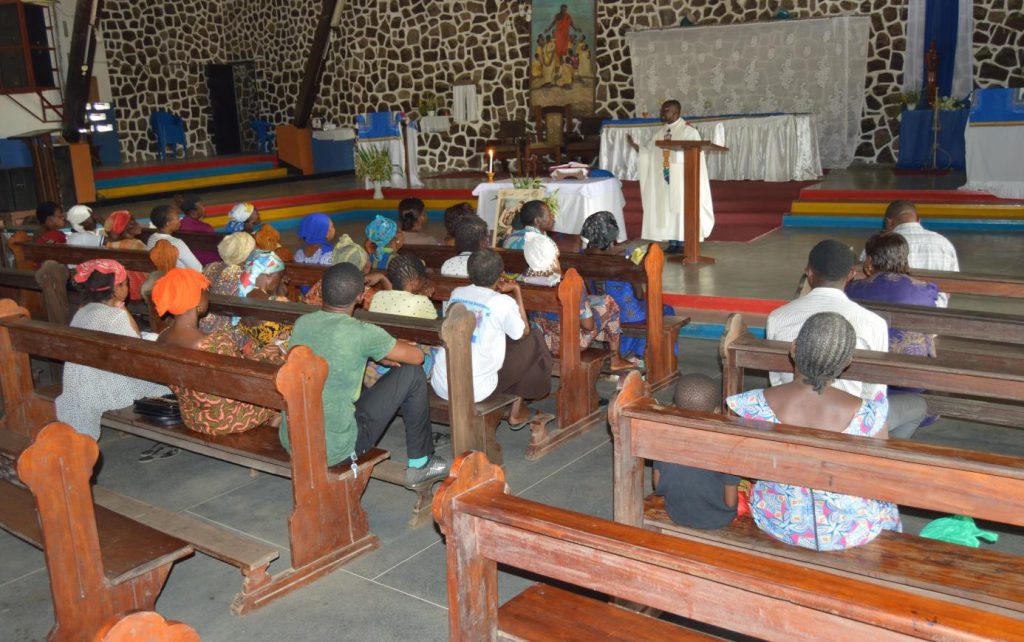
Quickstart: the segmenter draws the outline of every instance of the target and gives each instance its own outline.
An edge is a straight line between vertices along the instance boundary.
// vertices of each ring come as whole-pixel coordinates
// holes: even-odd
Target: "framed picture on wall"
[[[596,29],[596,0],[533,0],[532,8],[530,79],[532,107],[560,106],[571,105],[573,114],[579,116],[593,115],[595,108],[596,67],[594,57],[594,48]]]
[[[497,214],[494,228],[492,232],[492,247],[498,247],[499,242],[513,231],[512,222],[522,207],[524,203],[533,200],[543,200],[546,196],[546,190],[542,189],[502,189],[497,192]]]

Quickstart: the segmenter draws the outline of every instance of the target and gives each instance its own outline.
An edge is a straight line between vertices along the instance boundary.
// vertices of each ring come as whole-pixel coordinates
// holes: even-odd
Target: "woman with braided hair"
[[[758,389],[731,396],[726,401],[729,408],[740,417],[869,437],[887,438],[888,401],[883,395],[873,400],[863,400],[831,385],[851,363],[856,342],[856,334],[851,324],[836,313],[824,312],[813,315],[806,320],[793,344],[794,381],[764,390]],[[758,527],[772,537],[785,543],[821,551],[840,550],[869,543],[883,530],[902,530],[897,506],[891,503],[767,481],[758,481],[751,491],[750,504],[751,513]]]

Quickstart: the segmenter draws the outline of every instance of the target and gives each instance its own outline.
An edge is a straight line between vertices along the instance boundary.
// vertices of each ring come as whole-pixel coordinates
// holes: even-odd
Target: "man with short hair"
[[[440,271],[441,275],[464,278],[468,278],[468,272],[467,263],[470,256],[475,251],[487,248],[490,240],[489,230],[485,221],[474,214],[462,216],[455,230],[455,248],[459,254],[446,260],[442,265]]]
[[[950,241],[938,233],[925,229],[920,222],[919,216],[914,203],[906,200],[896,200],[888,206],[885,213],[885,229],[901,235],[907,240],[909,247],[909,265],[912,270],[933,270],[959,272],[959,265],[956,250]],[[940,307],[948,307],[948,294],[940,292],[936,305]]]
[[[161,205],[154,208],[150,214],[150,222],[156,228],[156,232],[152,233],[147,242],[147,249],[151,250],[159,240],[166,240],[178,250],[178,259],[175,267],[192,269],[201,272],[203,266],[184,241],[172,236],[181,226],[180,213],[176,207],[169,205]]]
[[[839,241],[830,239],[819,242],[810,252],[806,272],[808,283],[812,289],[808,294],[776,309],[768,317],[766,325],[766,339],[789,342],[794,341],[807,318],[819,312],[834,312],[844,317],[853,327],[857,336],[856,349],[887,352],[889,347],[888,326],[883,318],[852,301],[845,295],[845,287],[854,275],[854,256],[850,248]],[[901,394],[889,396],[889,432],[892,436],[909,439],[925,416],[925,403],[919,395]],[[837,379],[833,386],[866,400],[887,394],[887,385]],[[787,383],[793,379],[792,372],[771,372],[769,376],[772,386]]]
[[[329,373],[322,392],[328,465],[335,465],[347,459],[354,460],[378,443],[400,408],[405,426],[408,465],[405,478],[406,487],[418,487],[441,479],[447,475],[449,464],[444,458],[434,453],[429,407],[429,391],[425,374],[420,366],[425,354],[413,344],[393,338],[382,328],[355,319],[352,315],[355,308],[362,301],[365,283],[363,271],[348,262],[331,266],[325,271],[322,281],[322,309],[302,316],[296,321],[289,346],[306,345],[329,364]],[[368,359],[394,367],[370,388],[362,390],[363,373]],[[283,420],[279,434],[282,445],[289,449],[287,425]]]
[[[685,162],[683,152],[666,150],[656,146],[656,142],[666,140],[681,141],[688,140],[701,141],[699,132],[681,117],[681,104],[675,100],[669,100],[662,104],[660,114],[663,125],[654,137],[641,147],[630,135],[628,142],[638,152],[637,173],[640,184],[643,209],[642,238],[657,241],[669,241],[666,253],[679,254],[683,253],[684,228],[684,180]],[[703,241],[711,233],[715,223],[709,179],[703,153],[701,153],[700,183],[699,240]]]

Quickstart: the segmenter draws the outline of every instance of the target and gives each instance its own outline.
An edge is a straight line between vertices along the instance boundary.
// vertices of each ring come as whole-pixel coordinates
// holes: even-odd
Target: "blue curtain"
[[[927,70],[927,55],[933,41],[936,43],[939,57],[938,80],[938,93],[939,97],[951,95],[956,50],[959,8],[959,0],[926,0],[925,33],[925,38],[923,55],[925,60],[925,70]],[[922,96],[927,98],[927,74],[923,78]]]

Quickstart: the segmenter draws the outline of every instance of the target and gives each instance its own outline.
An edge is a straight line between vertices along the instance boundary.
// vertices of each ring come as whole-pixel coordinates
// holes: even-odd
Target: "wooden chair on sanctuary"
[[[527,137],[527,124],[525,120],[504,120],[499,122],[495,139],[486,141],[478,145],[477,151],[486,154],[488,149],[494,150],[494,160],[502,163],[506,173],[511,174],[510,161],[516,160],[516,171],[521,174],[525,171],[524,158],[524,153]]]
[[[562,160],[563,147],[572,123],[572,105],[556,106],[534,106],[535,140],[526,146],[525,154],[530,176],[538,176],[541,170],[540,161],[541,157],[550,157],[555,165],[560,164]],[[547,170],[547,165],[542,169]]]

